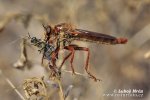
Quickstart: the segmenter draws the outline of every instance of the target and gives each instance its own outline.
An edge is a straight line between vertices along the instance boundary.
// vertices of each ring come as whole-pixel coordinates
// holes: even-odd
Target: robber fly
[[[72,71],[75,75],[75,73],[73,65],[74,54],[76,50],[85,51],[88,53],[87,56],[86,62],[85,69],[88,74],[92,78],[96,81],[98,80],[95,76],[90,73],[88,69],[89,69],[88,63],[89,63],[90,52],[88,48],[84,47],[81,47],[77,45],[72,44],[72,41],[77,40],[79,41],[92,42],[100,44],[108,44],[112,45],[119,44],[124,44],[128,41],[127,40],[126,38],[116,38],[116,37],[104,34],[90,31],[79,29],[74,28],[71,24],[66,23],[63,23],[56,25],[53,27],[49,26],[51,25],[44,26],[45,32],[46,30],[45,38],[48,44],[49,43],[55,43],[55,46],[58,48],[56,54],[54,55],[58,55],[60,48],[65,49],[71,52],[63,59],[62,65],[61,63],[60,68],[62,67],[66,60],[70,57],[71,57],[70,63],[71,65]]]
[[[100,33],[90,31],[79,29],[74,28],[71,24],[66,23],[63,23],[56,25],[52,28],[52,27],[48,25],[43,28],[45,28],[47,33],[46,37],[48,37],[47,39],[50,41],[52,41],[48,39],[50,39],[50,37],[54,37],[58,39],[59,39],[59,43],[61,41],[70,43],[74,40],[84,41],[89,42],[93,42],[101,44],[124,44],[128,41],[127,40],[126,38],[118,38],[108,35]]]

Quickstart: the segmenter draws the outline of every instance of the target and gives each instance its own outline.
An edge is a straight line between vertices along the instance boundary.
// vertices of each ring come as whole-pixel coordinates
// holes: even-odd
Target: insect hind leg
[[[74,47],[75,50],[87,51],[88,54],[87,55],[86,62],[85,69],[87,73],[90,77],[91,78],[95,80],[93,81],[100,81],[100,79],[98,79],[92,74],[91,73],[89,70],[89,63],[90,53],[89,48],[83,47]]]

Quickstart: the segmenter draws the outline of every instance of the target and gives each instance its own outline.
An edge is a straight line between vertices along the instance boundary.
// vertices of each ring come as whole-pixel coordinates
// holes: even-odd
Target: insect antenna
[[[28,38],[31,39],[31,36],[29,32],[28,33]]]

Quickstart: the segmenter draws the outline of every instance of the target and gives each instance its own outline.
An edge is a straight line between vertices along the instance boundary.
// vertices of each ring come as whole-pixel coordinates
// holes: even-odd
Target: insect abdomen
[[[125,38],[118,38],[108,35],[94,32],[78,29],[76,29],[79,33],[74,36],[73,38],[74,40],[78,40],[82,41],[91,42],[103,44],[123,44],[127,42],[127,39]]]

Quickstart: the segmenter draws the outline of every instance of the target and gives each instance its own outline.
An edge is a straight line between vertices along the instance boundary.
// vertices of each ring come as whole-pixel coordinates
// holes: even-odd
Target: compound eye
[[[35,43],[37,39],[35,38],[37,37],[32,37],[31,39],[31,43]]]
[[[51,33],[51,28],[52,27],[48,26],[46,31],[48,32],[46,33]]]
[[[51,27],[48,25],[43,25],[44,28],[47,33],[51,33]]]

